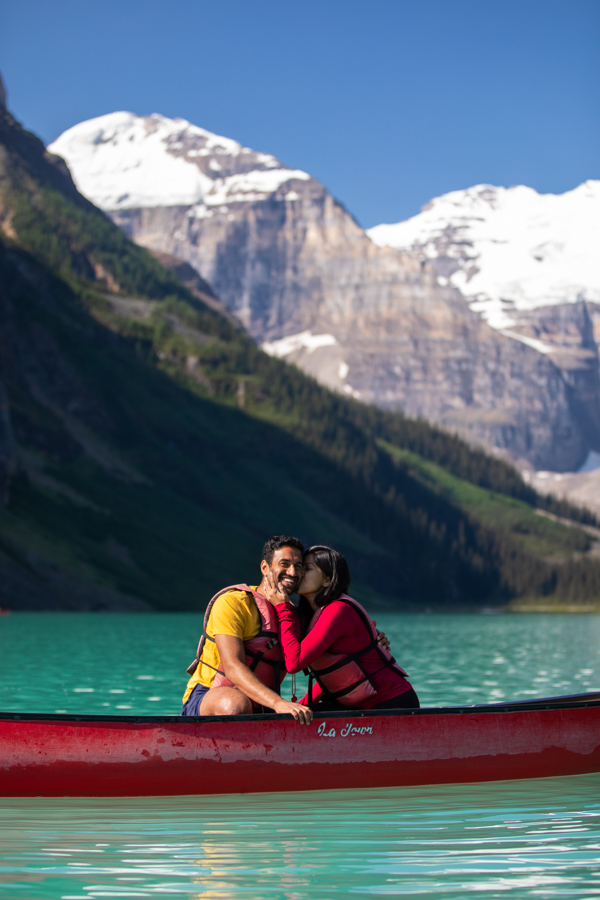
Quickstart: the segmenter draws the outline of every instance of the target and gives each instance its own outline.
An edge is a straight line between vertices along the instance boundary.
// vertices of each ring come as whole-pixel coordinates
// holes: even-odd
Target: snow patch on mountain
[[[510,338],[521,342],[543,354],[550,353],[557,348],[550,344],[535,338],[528,337],[510,330],[501,328],[500,333]]]
[[[491,326],[501,329],[511,329],[511,309],[523,310],[584,300],[600,303],[600,180],[590,180],[563,194],[540,194],[525,185],[508,188],[480,185],[439,196],[425,206],[420,214],[398,224],[381,224],[366,232],[376,245],[405,249],[421,258],[434,261],[440,284],[450,284],[460,289],[474,310],[482,313]]]
[[[268,354],[280,358],[284,358],[299,350],[304,349],[311,353],[322,347],[335,345],[338,343],[335,337],[330,334],[314,334],[310,331],[305,331],[285,337],[281,339],[262,343],[261,348]]]
[[[78,189],[95,204],[109,211],[145,207],[204,205],[214,207],[229,203],[248,202],[265,199],[283,184],[293,180],[309,180],[310,176],[303,171],[286,169],[273,155],[255,152],[231,139],[211,133],[182,119],[170,119],[158,114],[143,117],[127,112],[117,112],[82,122],[67,130],[48,147],[49,151],[64,158],[68,164]]]
[[[292,179],[307,180],[311,177],[300,170],[274,169],[263,171],[259,170],[247,173],[232,176],[216,181],[204,198],[205,205],[213,206],[236,202],[252,202],[266,199],[269,194],[273,193],[284,183]],[[298,195],[294,192],[289,192],[285,199],[298,199]],[[289,193],[295,194],[293,198],[289,198]]]

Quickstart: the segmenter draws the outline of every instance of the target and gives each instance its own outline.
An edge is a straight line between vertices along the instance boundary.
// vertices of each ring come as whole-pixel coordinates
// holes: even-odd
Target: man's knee
[[[252,704],[248,697],[235,688],[227,687],[210,688],[203,699],[200,708],[200,715],[243,715],[252,713]]]
[[[252,704],[248,697],[238,690],[229,689],[227,695],[218,699],[220,712],[212,714],[229,715],[243,715],[252,713]]]

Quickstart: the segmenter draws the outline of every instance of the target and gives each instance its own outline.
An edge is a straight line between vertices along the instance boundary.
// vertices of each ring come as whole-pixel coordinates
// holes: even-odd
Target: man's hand
[[[281,699],[273,708],[277,714],[291,714],[301,725],[305,724],[309,725],[313,718],[313,712],[307,707],[297,703]]]
[[[378,644],[382,649],[389,650],[391,645],[389,640],[385,633],[377,629],[376,628],[378,636]],[[376,627],[377,623],[376,620],[372,620],[374,626]]]

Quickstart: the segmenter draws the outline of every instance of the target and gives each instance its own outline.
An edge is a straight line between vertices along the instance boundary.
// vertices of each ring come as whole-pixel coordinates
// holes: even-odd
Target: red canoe
[[[272,715],[192,718],[171,717],[55,715],[0,713],[0,796],[141,796],[234,793],[477,782],[600,772],[600,693],[484,706],[319,714],[310,726],[300,726],[291,717]]]

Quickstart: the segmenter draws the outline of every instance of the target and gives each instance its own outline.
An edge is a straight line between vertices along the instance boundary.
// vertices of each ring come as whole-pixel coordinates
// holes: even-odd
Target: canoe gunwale
[[[528,701],[513,701],[505,703],[462,706],[428,707],[417,709],[353,710],[314,712],[314,719],[375,718],[402,716],[460,715],[488,713],[503,713],[596,707],[600,707],[600,693],[573,695],[569,697],[544,698]],[[292,715],[271,713],[230,716],[199,716],[107,715],[52,713],[0,712],[0,721],[27,721],[76,723],[111,722],[116,724],[135,723],[155,724],[166,723],[204,723],[208,725],[219,722],[245,721],[250,722],[292,720]]]

